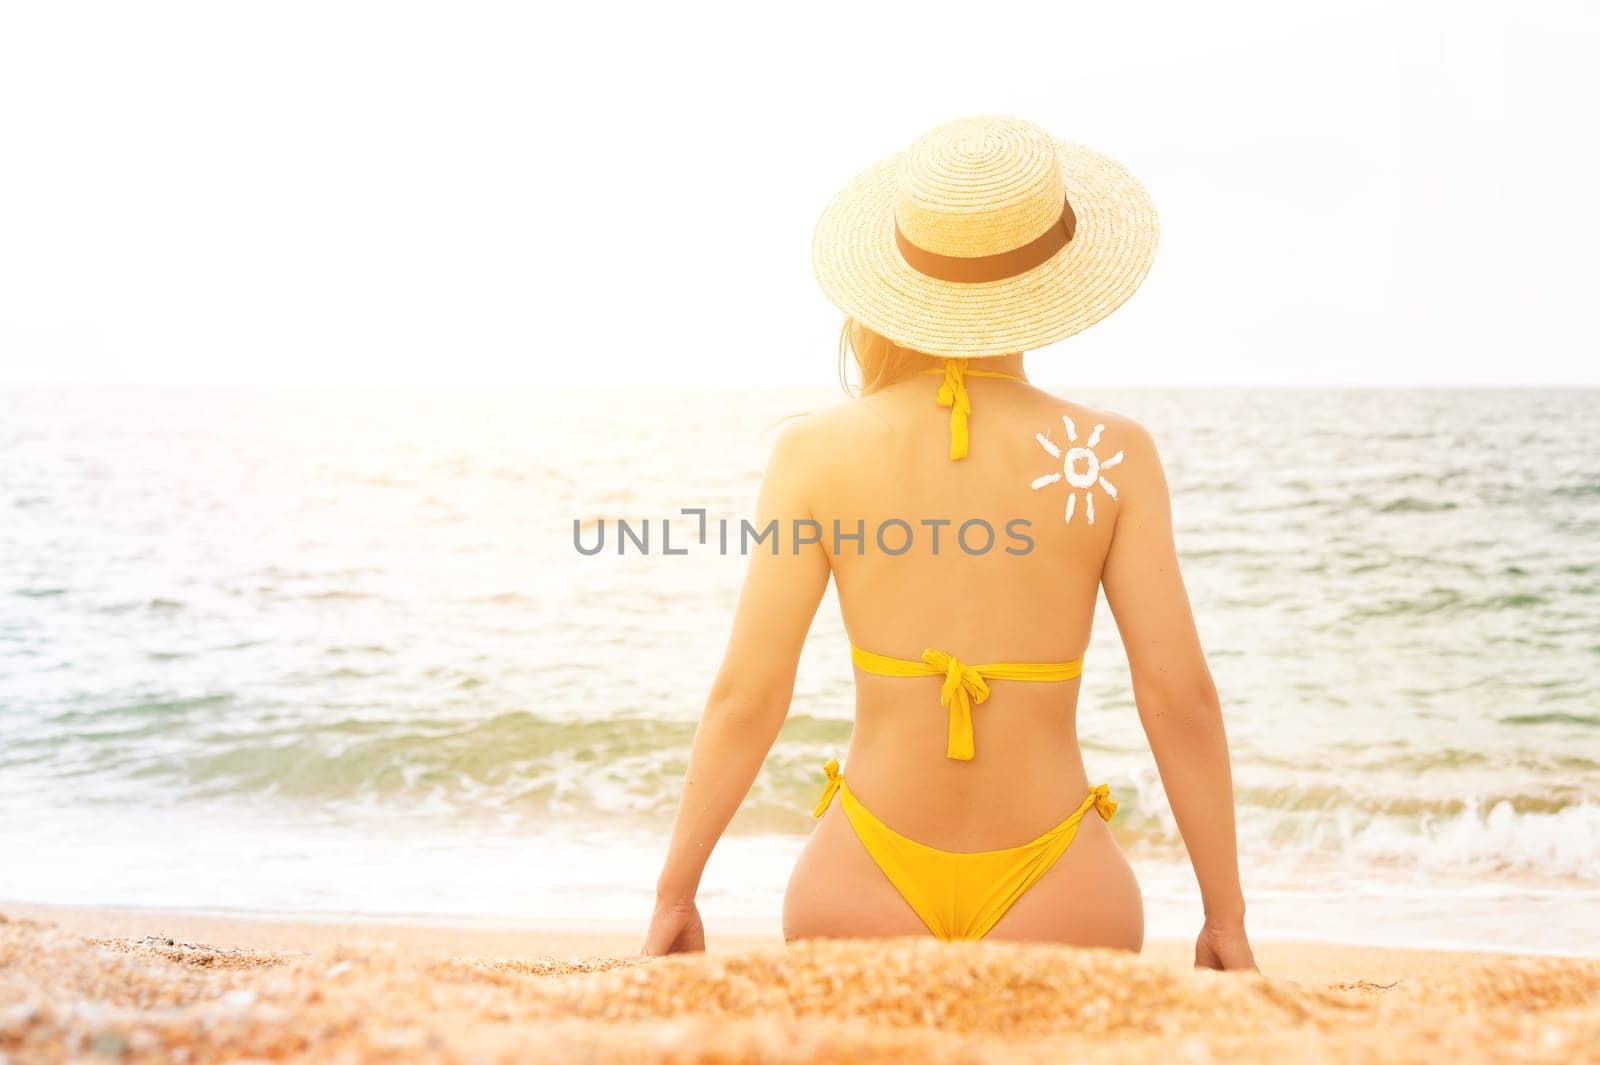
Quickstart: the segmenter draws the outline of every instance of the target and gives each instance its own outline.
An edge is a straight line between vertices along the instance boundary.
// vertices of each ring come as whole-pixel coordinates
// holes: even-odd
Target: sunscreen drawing
[[[1061,462],[1062,470],[1040,476],[1031,482],[1031,488],[1036,491],[1064,480],[1068,488],[1063,520],[1070,524],[1076,512],[1079,490],[1083,498],[1083,507],[1087,523],[1092,525],[1095,519],[1093,489],[1097,484],[1114,501],[1117,497],[1117,488],[1103,476],[1103,471],[1113,468],[1123,460],[1123,452],[1119,450],[1102,461],[1094,450],[1099,443],[1104,430],[1104,424],[1096,424],[1083,446],[1069,446],[1065,452],[1050,439],[1047,433],[1036,433],[1035,438],[1043,450],[1053,458]],[[1076,445],[1078,440],[1076,428],[1070,416],[1063,414],[1062,420],[1069,445]]]

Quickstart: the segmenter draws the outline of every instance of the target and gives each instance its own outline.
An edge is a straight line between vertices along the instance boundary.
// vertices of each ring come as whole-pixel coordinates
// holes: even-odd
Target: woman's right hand
[[[1258,971],[1242,920],[1234,922],[1214,922],[1208,919],[1203,926],[1196,941],[1195,958],[1195,968],[1223,971]]]
[[[686,952],[703,952],[705,948],[704,930],[695,900],[658,900],[653,913],[641,954],[654,956]]]

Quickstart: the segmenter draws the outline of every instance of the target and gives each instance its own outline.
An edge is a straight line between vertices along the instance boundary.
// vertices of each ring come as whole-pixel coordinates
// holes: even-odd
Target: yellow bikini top
[[[1061,663],[999,663],[968,665],[947,652],[933,648],[925,649],[920,660],[898,659],[870,652],[852,644],[852,659],[865,672],[891,677],[915,677],[944,676],[939,702],[949,710],[947,758],[971,761],[974,753],[971,706],[986,701],[989,695],[988,680],[1032,681],[1036,682],[1069,680],[1082,675],[1083,658]]]
[[[943,367],[924,370],[924,374],[942,374],[944,379],[937,393],[938,405],[951,408],[950,431],[950,458],[955,461],[967,457],[969,446],[968,420],[971,413],[971,404],[964,380],[968,376],[1008,379],[1022,381],[1021,377],[1001,372],[969,369],[967,358],[945,358]]]

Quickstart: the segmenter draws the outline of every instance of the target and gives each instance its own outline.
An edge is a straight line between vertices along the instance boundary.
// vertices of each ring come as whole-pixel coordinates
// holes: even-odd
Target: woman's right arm
[[[1245,905],[1238,870],[1234,809],[1229,752],[1218,696],[1200,643],[1174,545],[1168,487],[1154,442],[1142,427],[1124,420],[1113,443],[1126,452],[1116,478],[1120,491],[1112,539],[1101,579],[1122,638],[1130,667],[1137,709],[1199,884],[1206,918],[1196,945],[1196,967],[1219,969],[1256,969],[1244,926]]]

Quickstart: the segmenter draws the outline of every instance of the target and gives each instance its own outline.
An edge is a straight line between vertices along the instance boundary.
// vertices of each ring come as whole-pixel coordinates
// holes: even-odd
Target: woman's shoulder
[[[792,413],[780,419],[769,433],[771,448],[769,462],[775,466],[813,466],[826,452],[831,441],[836,438],[841,428],[840,405]]]
[[[1030,429],[1034,430],[1022,450],[1040,464],[1041,474],[1032,482],[1035,490],[1066,487],[1098,498],[1101,512],[1120,513],[1124,502],[1164,496],[1165,475],[1153,435],[1142,423],[1130,415],[1107,408],[1094,407],[1036,389],[1039,405],[1031,413]],[[1088,513],[1092,500],[1085,500],[1082,506]]]
[[[1109,408],[1095,407],[1035,387],[1034,392],[1041,406],[1033,414],[1035,420],[1045,416],[1052,437],[1071,443],[1081,443],[1093,438],[1097,447],[1102,442],[1133,446],[1142,450],[1154,450],[1154,440],[1149,430],[1132,416]]]
[[[836,403],[787,416],[777,424],[774,439],[774,451],[818,457],[843,448],[848,450],[862,433],[883,425],[882,412],[875,396],[846,398]]]

